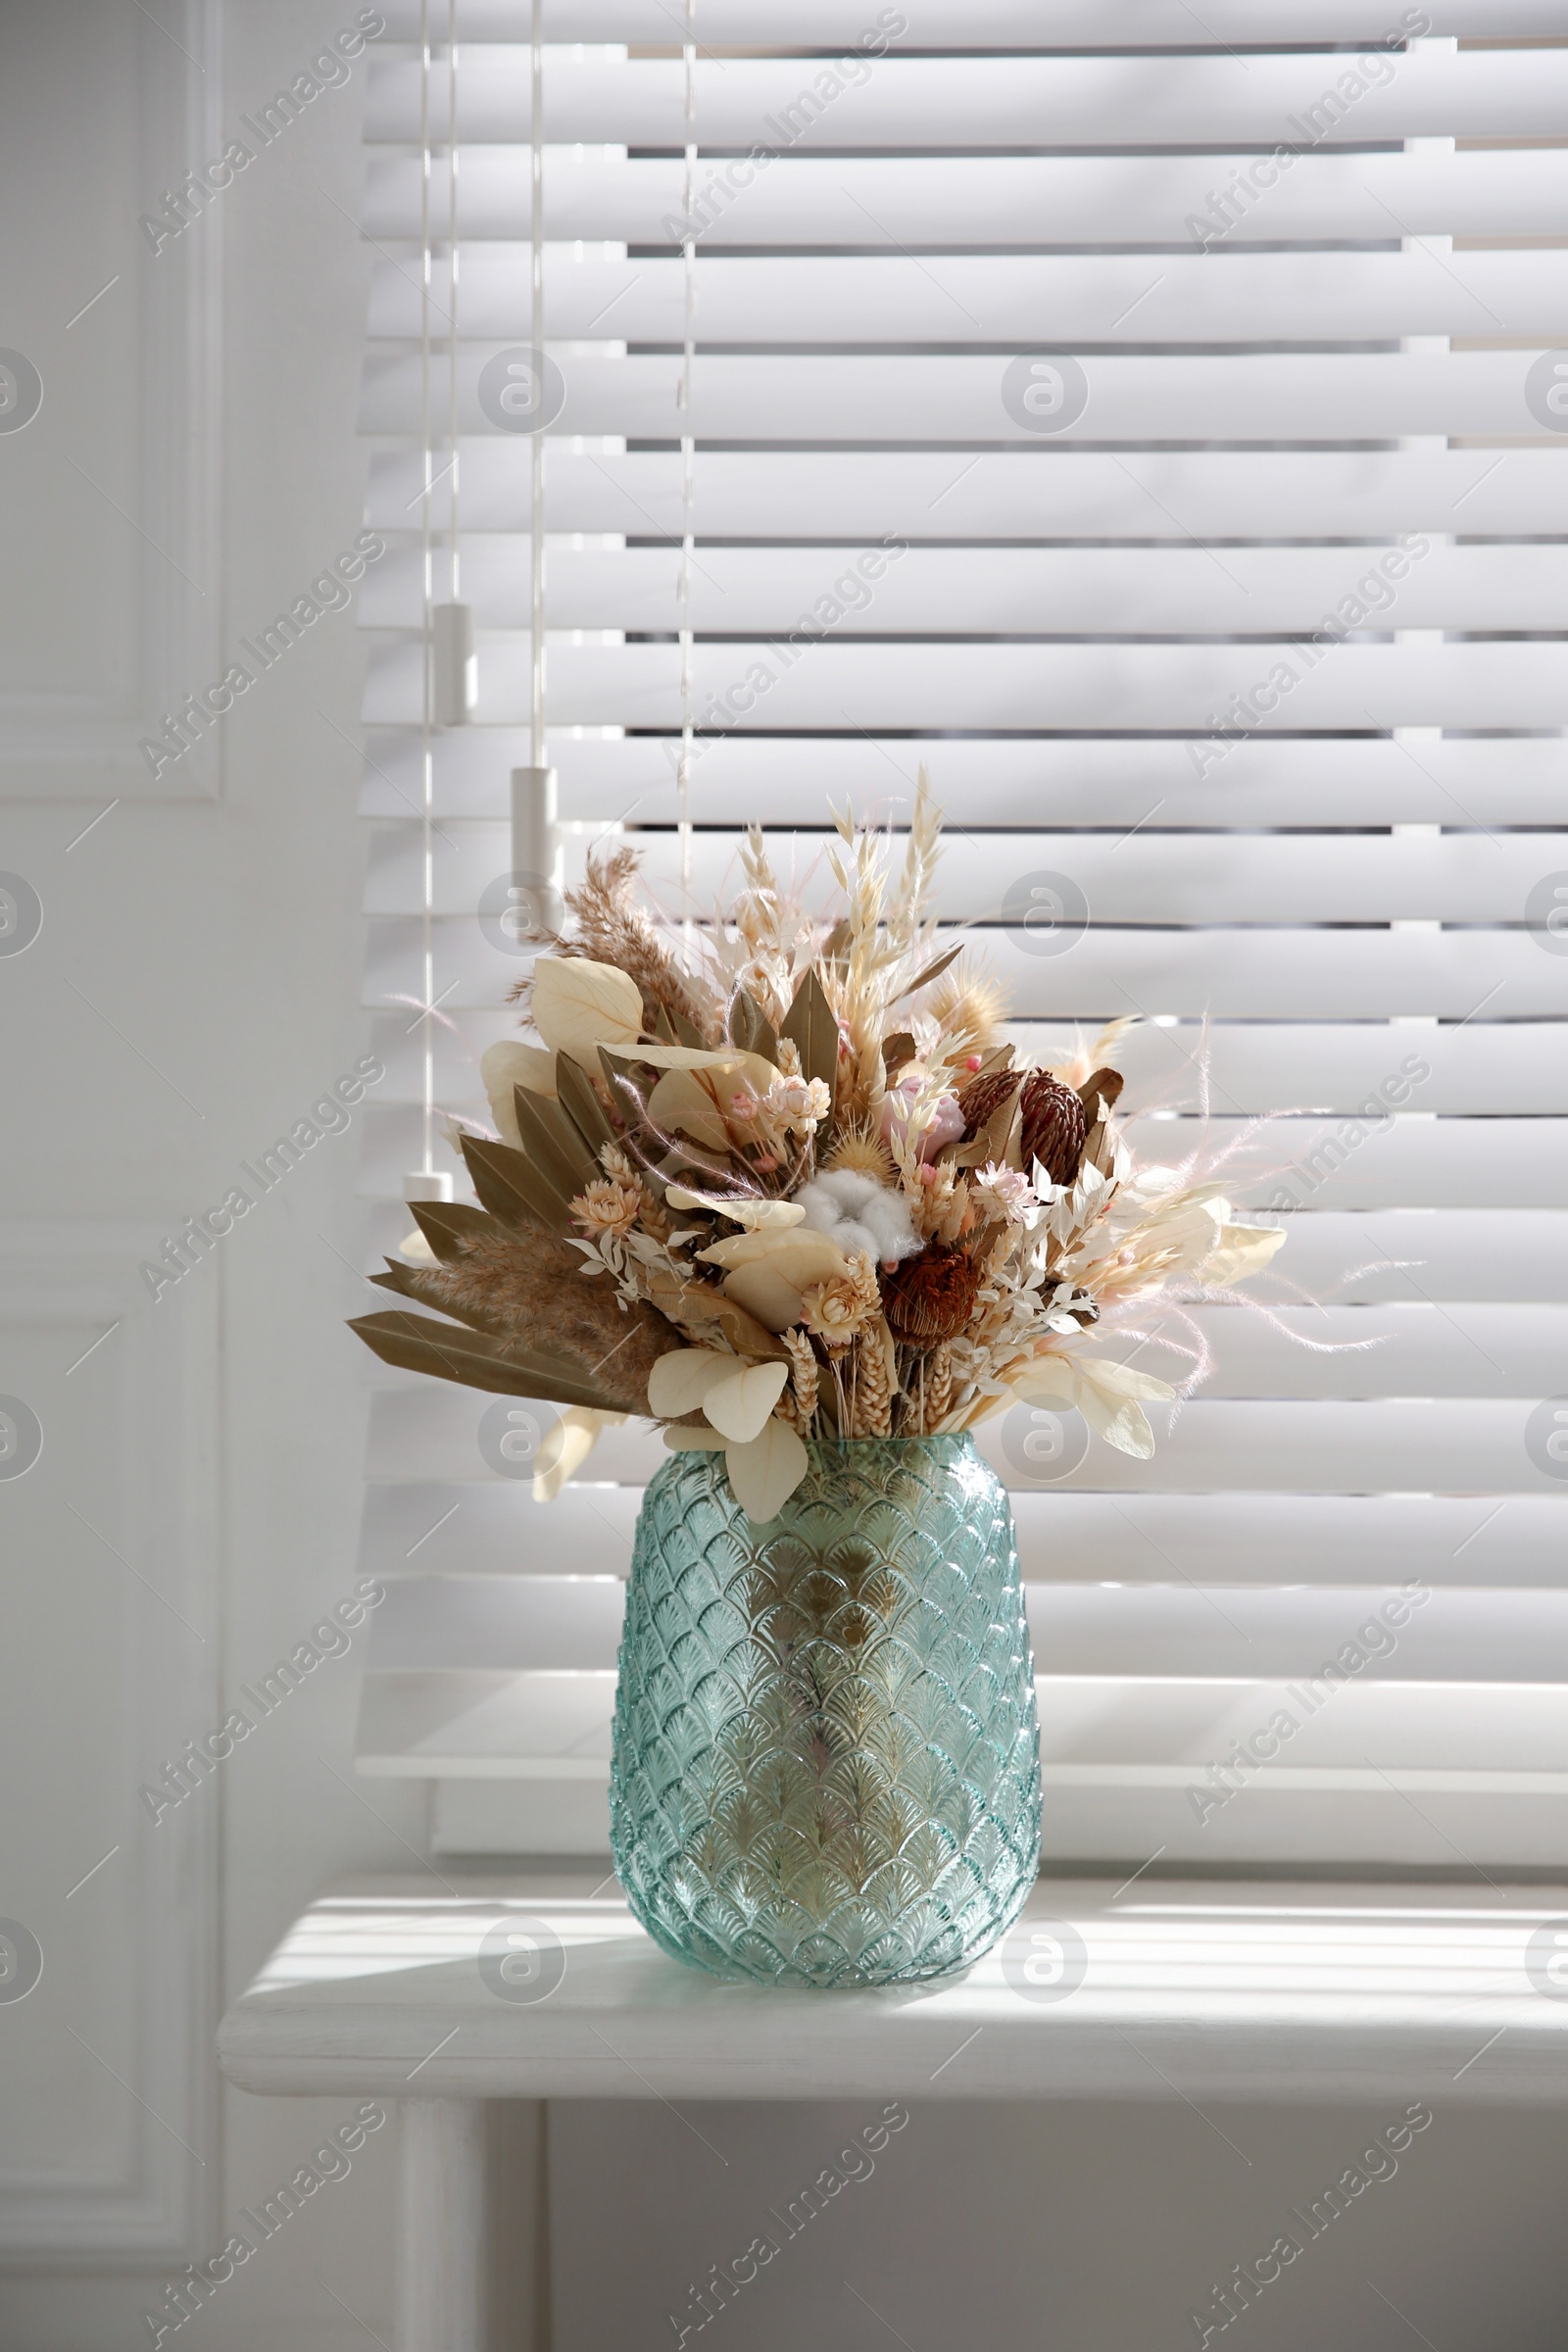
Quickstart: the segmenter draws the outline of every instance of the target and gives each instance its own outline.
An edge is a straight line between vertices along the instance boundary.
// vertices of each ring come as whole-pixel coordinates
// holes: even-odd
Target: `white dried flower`
[[[808,1080],[797,1075],[775,1079],[767,1099],[767,1109],[784,1127],[798,1131],[813,1131],[817,1124],[827,1116],[831,1107],[831,1097],[826,1083],[819,1078]]]

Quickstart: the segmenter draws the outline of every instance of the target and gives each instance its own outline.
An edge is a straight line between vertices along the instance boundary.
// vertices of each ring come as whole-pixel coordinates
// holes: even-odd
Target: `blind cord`
[[[420,216],[421,266],[420,300],[421,573],[422,585],[421,676],[421,961],[424,1015],[421,1107],[421,1170],[427,1177],[434,1173],[435,1034],[430,1008],[434,1004],[432,674],[433,668],[432,568],[431,328],[430,317],[432,259],[430,201],[431,169],[429,0],[420,0],[420,136],[421,158]]]
[[[689,932],[692,920],[692,834],[690,781],[693,738],[694,670],[691,614],[691,576],[694,553],[695,441],[691,416],[696,309],[696,251],[693,217],[697,157],[695,0],[684,0],[683,70],[685,134],[682,206],[687,232],[683,240],[683,351],[677,400],[681,414],[682,539],[677,580],[681,737],[676,778],[680,852],[680,890],[684,924]]]
[[[545,498],[544,434],[541,428],[531,435],[530,539],[530,764],[537,771],[545,767]],[[542,113],[543,51],[542,0],[532,0],[531,42],[530,162],[531,220],[530,342],[535,368],[542,374],[544,351],[543,272],[543,135]],[[537,386],[537,398],[543,399],[542,379]]]

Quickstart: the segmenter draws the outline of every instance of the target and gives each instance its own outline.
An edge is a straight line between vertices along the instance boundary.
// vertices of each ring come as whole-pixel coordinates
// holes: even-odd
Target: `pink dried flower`
[[[1037,1204],[1030,1180],[1021,1172],[993,1161],[972,1173],[969,1180],[971,1193],[984,1220],[997,1223],[1025,1223]]]
[[[907,1065],[884,1098],[879,1117],[881,1139],[893,1149],[906,1141],[915,1106],[931,1083],[927,1072],[914,1065]],[[929,1161],[944,1145],[960,1140],[964,1132],[964,1115],[956,1095],[944,1091],[931,1104],[918,1136],[918,1157]]]

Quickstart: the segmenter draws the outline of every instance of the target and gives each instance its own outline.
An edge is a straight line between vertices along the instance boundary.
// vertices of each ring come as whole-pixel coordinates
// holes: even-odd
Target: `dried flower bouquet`
[[[1101,1061],[1124,1023],[1074,1064],[1024,1068],[999,1034],[1000,993],[939,940],[926,910],[941,827],[923,779],[900,872],[881,838],[840,819],[831,863],[845,910],[831,927],[808,918],[775,879],[760,834],[749,837],[739,903],[714,925],[676,933],[638,903],[635,855],[622,847],[591,862],[585,884],[566,898],[574,924],[536,960],[523,991],[540,1045],[496,1045],[481,1065],[500,1140],[460,1134],[478,1206],[414,1203],[429,1262],[390,1261],[380,1284],[452,1320],[402,1311],[362,1318],[353,1326],[387,1362],[568,1408],[546,1493],[581,1461],[605,1416],[652,1415],[673,1447],[722,1447],[735,1494],[753,1520],[770,1520],[807,1473],[806,1438],[859,1440],[956,1432],[1017,1400],[1074,1406],[1114,1447],[1147,1457],[1153,1442],[1141,1400],[1177,1394],[1164,1382],[1086,1347],[1086,1334],[1179,1281],[1221,1291],[1266,1263],[1283,1236],[1232,1223],[1221,1186],[1133,1164],[1113,1114],[1123,1079]]]

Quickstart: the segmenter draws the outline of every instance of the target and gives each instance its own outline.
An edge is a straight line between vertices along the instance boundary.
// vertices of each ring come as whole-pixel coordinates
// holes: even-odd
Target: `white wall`
[[[352,1584],[364,1404],[359,1348],[341,1322],[361,1307],[354,1133],[328,1138],[180,1285],[153,1302],[137,1288],[136,1259],[183,1215],[221,1199],[238,1171],[363,1053],[356,738],[363,661],[350,612],[327,613],[237,706],[215,746],[160,780],[115,766],[102,707],[132,710],[150,639],[167,639],[152,713],[217,678],[236,642],[292,599],[360,529],[365,459],[353,433],[368,267],[357,233],[364,68],[320,98],[175,242],[153,257],[135,223],[183,169],[209,157],[357,8],[281,0],[243,9],[151,0],[162,32],[125,0],[59,0],[0,15],[0,136],[10,290],[0,341],[32,357],[46,382],[38,418],[0,444],[0,867],[26,877],[44,903],[44,929],[24,954],[0,960],[4,1181],[0,1250],[0,1391],[36,1399],[46,1441],[36,1467],[0,1489],[7,1820],[0,1912],[29,1925],[46,1952],[38,1990],[0,2014],[7,2259],[67,2265],[0,2277],[0,2342],[24,2352],[128,2346],[179,2241],[193,2257],[222,2243],[224,2218],[303,2162],[336,2110],[220,2094],[210,2050],[216,2016],[321,1879],[348,1866],[408,1864],[417,1806],[393,1788],[371,1791],[383,1828],[352,1786],[355,1654],[326,1663],[196,1795],[154,1827],[136,1797],[163,1758],[219,1722],[234,1690],[284,1654]],[[326,2289],[387,2332],[392,2132],[329,2195],[198,2325],[213,2346],[368,2342]],[[164,466],[199,459],[206,405],[203,338],[169,316],[220,259],[211,353],[222,433],[212,542],[180,529]],[[118,1316],[122,1326],[69,1378],[65,1367]],[[122,1850],[68,1901],[67,1888],[116,1842]],[[117,272],[121,280],[72,328],[64,322]],[[186,611],[157,609],[171,579]]]
[[[876,2156],[840,2155],[883,2111],[871,2100],[829,2107],[580,2105],[552,2116],[558,2352],[676,2345],[688,2321],[687,2352],[857,2352],[904,2344],[911,2351],[1165,2352],[1200,2342],[1188,2315],[1238,2263],[1250,2267],[1291,2224],[1288,2208],[1316,2198],[1400,2110],[1187,2106],[911,2104],[908,2121]],[[1446,2108],[1433,2101],[1433,2120],[1384,2180],[1372,2183],[1212,2345],[1266,2352],[1397,2352],[1425,2341],[1442,2352],[1550,2352],[1559,2343],[1568,2260],[1560,2220],[1563,2124],[1548,2113]],[[760,2235],[777,2247],[752,2283],[701,2330],[691,2297],[712,2265],[731,2266]],[[829,2166],[850,2180],[808,2221],[799,2193]]]
[[[319,99],[175,245],[151,255],[136,218],[356,13],[348,2],[151,0],[156,25],[127,0],[13,4],[0,19],[0,157],[12,289],[0,333],[44,374],[45,407],[23,434],[0,436],[0,869],[25,876],[44,904],[44,929],[23,956],[0,957],[0,1392],[33,1400],[46,1446],[25,1479],[0,1482],[6,1818],[0,1910],[38,1936],[46,1974],[25,2002],[0,2004],[0,2346],[7,2352],[120,2352],[175,2261],[216,2250],[229,2217],[307,2159],[340,2104],[256,2100],[220,2090],[210,2053],[214,2021],[316,1886],[345,1868],[405,1868],[422,1833],[414,1796],[352,1781],[356,1658],[326,1663],[206,1787],[154,1827],[137,1788],[350,1587],[364,1409],[361,1358],[341,1320],[362,1305],[352,1135],[328,1140],[156,1306],[137,1287],[136,1260],[186,1213],[205,1206],[363,1051],[355,738],[362,663],[349,614],[328,614],[236,709],[220,740],[151,787],[133,753],[141,718],[220,674],[218,656],[295,595],[358,530],[365,461],[352,432],[368,265],[355,233],[364,72]],[[1367,2117],[1251,2111],[1219,2117],[1251,2168],[1187,2109],[929,2109],[706,2339],[747,2346],[1037,2341],[1117,2352],[1192,2340],[1185,2310],[1214,2273],[1260,2251],[1277,2211],[1352,2155]],[[1560,2127],[1542,2116],[1442,2115],[1405,2169],[1244,2325],[1254,2348],[1390,2346],[1408,2333],[1365,2287],[1370,2276],[1441,2351],[1531,2352],[1555,2341],[1565,2280],[1556,2208]],[[555,2203],[561,2352],[671,2341],[688,2281],[750,2241],[758,2214],[831,2161],[859,2110],[694,2110],[722,2166],[663,2108],[615,2106],[557,2117]],[[190,2327],[212,2352],[328,2352],[388,2334],[394,2132],[387,2130]]]

